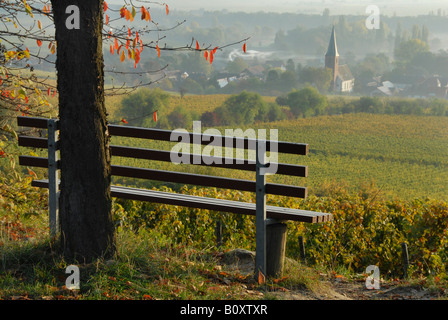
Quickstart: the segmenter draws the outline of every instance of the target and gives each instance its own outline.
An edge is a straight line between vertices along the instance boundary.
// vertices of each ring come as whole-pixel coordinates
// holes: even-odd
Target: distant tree
[[[179,128],[187,128],[192,125],[192,119],[193,121],[192,115],[189,111],[182,106],[178,106],[167,116],[170,128],[176,129]]]
[[[292,113],[297,117],[305,117],[324,114],[326,106],[328,105],[326,96],[320,94],[316,88],[308,86],[300,90],[294,90],[289,93],[285,98],[277,101],[278,104],[280,102],[289,107]]]
[[[242,58],[240,57],[236,57],[233,61],[229,61],[227,64],[226,69],[229,73],[236,74],[238,74],[245,70],[248,66],[247,62]]]
[[[426,52],[429,52],[429,45],[421,40],[419,39],[412,39],[407,41],[401,42],[395,50],[394,54],[395,56],[396,62],[401,63],[408,63],[418,54]]]
[[[299,73],[299,82],[303,84],[307,84],[311,85],[316,88],[321,92],[327,92],[330,86],[332,77],[332,73],[330,69],[323,67],[315,67],[309,66],[301,69]]]
[[[268,106],[266,103],[258,93],[244,91],[239,94],[233,95],[225,101],[223,105],[217,108],[216,111],[221,120],[223,125],[230,125],[251,124],[258,120],[262,120],[264,114],[268,113]]]
[[[152,116],[157,109],[159,114],[163,114],[168,105],[170,96],[158,88],[153,89],[141,88],[134,93],[126,97],[122,100],[120,114],[122,114],[129,123],[135,126],[143,126],[145,123],[145,118]],[[145,125],[148,125],[147,121]]]

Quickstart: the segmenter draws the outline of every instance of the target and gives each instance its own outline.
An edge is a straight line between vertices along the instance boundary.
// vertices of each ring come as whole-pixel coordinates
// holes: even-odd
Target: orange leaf
[[[105,18],[105,23],[106,25],[109,24],[109,17],[106,13]]]
[[[110,47],[110,52],[112,56],[114,53],[114,48],[111,44]]]
[[[158,45],[156,45],[156,48],[157,52],[159,58],[160,56],[160,49]]]
[[[263,273],[259,270],[258,274],[258,278],[257,280],[260,285],[265,283],[265,277]]]
[[[208,55],[209,55],[208,51],[205,51],[204,54],[206,60],[208,60]]]
[[[40,48],[42,44],[42,41],[38,39],[37,42],[37,44]]]
[[[131,34],[131,30],[132,29],[128,28],[128,33],[129,39],[131,37],[132,33]]]
[[[199,50],[200,48],[198,41],[196,39],[196,49]]]
[[[124,50],[121,54],[120,61],[123,62],[124,62],[125,58]]]
[[[159,110],[156,110],[153,114],[153,118],[156,123],[157,121],[158,118],[157,117],[157,111]]]
[[[246,49],[247,49],[246,43],[244,43],[243,46],[243,52],[246,53]]]
[[[169,12],[169,8],[167,4],[165,4],[166,9],[166,13],[168,16]]]
[[[213,51],[210,51],[210,61],[209,59],[210,63],[211,65],[214,59],[214,56]]]
[[[126,124],[128,124],[128,122],[123,118],[122,117],[121,122],[122,122]]]
[[[28,174],[31,176],[33,176],[37,178],[37,175],[34,171],[30,170],[27,166]]]
[[[48,96],[50,96],[51,92],[51,88],[48,88],[47,93]]]
[[[219,48],[217,47],[215,47],[212,52],[214,53],[212,54],[215,54],[217,49]]]
[[[114,47],[115,50],[118,49],[118,42],[117,38],[115,38],[115,42]]]
[[[106,12],[108,8],[108,5],[106,1],[104,1],[104,12]]]

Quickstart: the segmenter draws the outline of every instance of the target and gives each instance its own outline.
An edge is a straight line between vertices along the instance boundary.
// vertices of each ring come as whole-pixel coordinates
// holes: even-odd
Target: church
[[[348,66],[349,65],[339,65],[339,55],[336,40],[335,28],[333,27],[329,44],[328,49],[325,56],[325,67],[332,70],[332,77],[331,88],[333,92],[347,92],[349,93],[353,91],[354,83],[354,78]]]

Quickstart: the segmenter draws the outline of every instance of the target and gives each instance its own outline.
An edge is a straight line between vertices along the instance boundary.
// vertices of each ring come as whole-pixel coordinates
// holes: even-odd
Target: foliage
[[[300,90],[294,90],[289,93],[285,98],[281,99],[277,99],[277,103],[287,105],[290,109],[293,114],[297,117],[306,117],[324,114],[325,109],[327,105],[327,100],[326,96],[322,95],[313,87],[308,86]]]
[[[138,126],[153,126],[155,125],[152,119],[152,115],[156,110],[161,115],[166,116],[165,112],[170,99],[170,95],[157,88],[153,89],[141,88],[134,93],[125,97],[122,101],[121,108],[118,112],[124,118],[133,125]]]

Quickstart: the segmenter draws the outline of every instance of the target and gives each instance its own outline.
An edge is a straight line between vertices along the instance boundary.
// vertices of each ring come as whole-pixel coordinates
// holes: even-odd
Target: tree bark
[[[110,164],[109,139],[107,128],[106,111],[104,103],[104,67],[102,50],[103,0],[51,0],[56,30],[57,54],[56,68],[57,72],[57,86],[59,95],[60,143],[61,174],[60,215],[61,239],[66,259],[88,262],[102,256],[107,257],[115,253],[115,244],[114,229],[111,212],[110,176],[111,170]],[[79,29],[67,29],[66,21],[72,14],[65,11],[70,4],[79,7]]]

